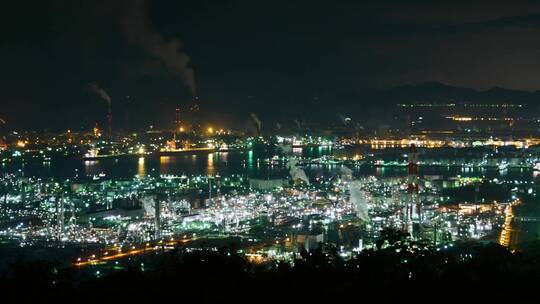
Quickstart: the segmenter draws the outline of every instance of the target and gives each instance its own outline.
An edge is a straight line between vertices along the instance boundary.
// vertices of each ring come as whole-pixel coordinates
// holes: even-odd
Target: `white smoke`
[[[340,171],[341,171],[342,178],[347,179],[351,179],[353,174],[353,170],[346,166],[342,166]]]
[[[123,28],[128,40],[139,47],[145,52],[157,59],[174,73],[180,76],[185,85],[190,89],[193,96],[196,96],[196,87],[194,73],[193,69],[189,65],[190,59],[186,53],[181,51],[183,44],[179,39],[175,38],[167,41],[158,33],[149,28],[147,17],[145,11],[145,0],[132,0],[127,7],[127,11],[123,23]]]
[[[292,145],[288,144],[277,144],[277,147],[286,155],[288,155],[292,153],[293,151]]]
[[[341,113],[339,116],[339,117],[343,125],[348,125],[348,121],[345,116],[344,117]]]
[[[296,158],[295,157],[291,157],[290,159],[289,157],[287,164],[287,168],[294,168],[296,167],[298,162]]]
[[[6,125],[6,121],[2,118],[0,118],[0,123],[4,125]],[[1,135],[0,139],[5,141],[6,139],[6,138],[5,134],[1,134],[0,137]],[[0,128],[0,134],[2,130]]]
[[[106,101],[110,109],[111,105],[111,99],[107,92],[98,85],[94,83],[90,83],[87,85],[87,89],[91,92],[95,94],[99,97]]]
[[[304,181],[307,185],[310,185],[310,183],[305,171],[297,166],[298,161],[294,157],[290,157],[288,161],[287,167],[289,168],[289,173],[292,179],[295,180],[300,180]]]
[[[367,200],[361,188],[362,184],[358,181],[354,181],[350,183],[350,201],[354,206],[356,210],[358,218],[365,222],[367,222],[370,220],[368,212]]]
[[[295,168],[297,169],[290,171],[293,180],[300,180],[304,181],[307,185],[311,185],[310,184],[309,180],[304,170],[299,168]]]
[[[260,132],[262,127],[262,123],[261,121],[255,113],[252,113],[250,114],[252,119],[256,125],[257,127],[257,131]]]
[[[140,200],[142,204],[144,212],[146,217],[155,217],[156,213],[156,208],[155,210],[156,205],[155,198],[151,196],[145,196],[140,199]]]

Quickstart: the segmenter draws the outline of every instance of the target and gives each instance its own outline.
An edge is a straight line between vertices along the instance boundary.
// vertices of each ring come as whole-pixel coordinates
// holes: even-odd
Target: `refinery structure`
[[[0,291],[17,299],[32,298],[132,299],[194,298],[201,302],[260,300],[261,295],[310,303],[339,303],[354,298],[403,301],[411,294],[414,302],[432,301],[457,303],[472,299],[527,303],[537,297],[533,289],[522,288],[540,278],[540,94],[536,66],[539,5],[527,3],[422,3],[393,1],[382,3],[258,3],[251,1],[64,1],[44,1],[32,3],[7,2],[7,30],[0,48],[4,86],[0,93]]]
[[[458,242],[491,241],[507,246],[515,245],[523,236],[516,232],[516,209],[525,198],[535,197],[537,190],[535,178],[540,167],[540,138],[532,136],[500,137],[451,133],[396,132],[392,135],[359,134],[356,129],[338,128],[331,132],[313,132],[298,123],[295,129],[265,130],[259,116],[252,112],[247,118],[253,127],[251,131],[230,129],[202,121],[199,96],[193,97],[188,106],[171,108],[170,128],[162,130],[151,128],[140,132],[124,133],[113,129],[111,98],[98,85],[89,85],[89,89],[107,103],[105,132],[97,125],[90,131],[68,131],[52,135],[10,130],[2,119],[1,158],[0,240],[22,248],[72,248],[72,252],[64,262],[78,267],[109,265],[137,256],[144,256],[181,247],[194,250],[236,243],[239,251],[255,262],[279,260],[292,263],[302,252],[335,247],[343,259],[350,259],[366,250],[377,250],[382,232],[389,228],[405,233],[410,240],[441,249]],[[69,173],[45,174],[55,164],[69,161]],[[533,177],[511,174],[516,171],[532,173]],[[470,122],[451,118],[458,123]],[[30,171],[37,166],[42,171]],[[498,192],[484,189],[503,189]]]
[[[453,177],[419,174],[419,159],[417,149],[413,144],[405,150],[405,174],[392,177],[356,174],[366,163],[365,158],[354,157],[346,160],[326,158],[310,159],[294,154],[286,141],[276,151],[275,155],[265,159],[254,160],[246,166],[281,166],[285,173],[278,177],[251,177],[244,174],[221,175],[217,173],[210,175],[137,174],[134,178],[109,179],[105,174],[91,177],[59,179],[25,177],[18,173],[4,175],[1,180],[3,187],[0,238],[23,247],[42,246],[70,246],[79,249],[71,261],[79,266],[96,265],[178,246],[202,246],[199,240],[234,240],[241,244],[241,250],[249,256],[262,260],[273,259],[291,261],[304,250],[309,251],[327,245],[336,246],[344,258],[351,257],[363,250],[375,247],[375,242],[384,228],[392,227],[406,232],[415,240],[425,240],[428,244],[446,246],[456,241],[479,240],[508,241],[507,215],[519,200],[516,194],[522,192],[531,194],[536,191],[533,183],[525,180],[503,180],[483,178]],[[497,200],[479,199],[458,201],[447,195],[448,191],[472,186],[478,183],[512,189],[513,195]],[[305,170],[314,166],[331,168],[333,173],[309,177]],[[208,157],[214,157],[224,152],[212,152]],[[139,159],[149,156],[144,153]]]

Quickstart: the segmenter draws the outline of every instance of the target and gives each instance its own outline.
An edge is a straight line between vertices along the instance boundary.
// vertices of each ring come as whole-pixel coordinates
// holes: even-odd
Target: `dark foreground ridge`
[[[351,303],[401,301],[417,303],[466,302],[488,302],[499,303],[503,300],[515,303],[534,303],[538,296],[535,286],[540,280],[540,241],[531,242],[526,250],[513,252],[497,244],[457,244],[451,247],[431,247],[420,243],[412,242],[395,235],[391,238],[378,242],[378,250],[366,250],[351,260],[345,261],[340,258],[335,248],[324,246],[310,253],[304,251],[293,265],[282,263],[253,263],[229,248],[188,252],[182,247],[153,259],[153,266],[142,267],[140,261],[125,269],[83,279],[80,268],[58,269],[54,264],[42,262],[13,264],[10,270],[0,275],[0,284],[4,297],[13,292],[18,298],[59,299],[83,301],[94,300],[144,300],[169,299],[178,303],[190,299],[197,301],[214,301],[256,302],[274,299],[278,301],[287,300],[334,303],[338,300]]]

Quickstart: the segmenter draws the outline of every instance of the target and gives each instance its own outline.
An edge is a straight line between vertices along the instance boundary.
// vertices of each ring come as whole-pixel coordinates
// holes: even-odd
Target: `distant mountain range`
[[[256,113],[266,125],[278,122],[284,125],[299,121],[321,123],[341,124],[346,116],[362,124],[367,123],[374,125],[386,123],[391,116],[398,117],[396,104],[445,103],[466,104],[523,104],[527,106],[522,109],[529,115],[540,114],[540,91],[531,92],[507,89],[496,87],[483,91],[467,88],[456,87],[435,82],[428,82],[416,85],[405,85],[385,90],[370,90],[328,93],[312,97],[288,96],[274,96],[256,97],[250,96],[250,99],[238,98],[237,103],[237,108]],[[244,118],[249,120],[248,115],[237,113]]]
[[[402,102],[410,103],[429,102],[445,102],[468,103],[515,103],[527,104],[529,105],[538,103],[540,99],[540,91],[531,92],[507,89],[498,87],[494,87],[484,91],[480,91],[468,88],[455,87],[435,82],[430,82],[417,85],[408,85],[396,87],[392,89],[383,91],[371,91],[367,94],[377,96],[382,101],[397,103]]]

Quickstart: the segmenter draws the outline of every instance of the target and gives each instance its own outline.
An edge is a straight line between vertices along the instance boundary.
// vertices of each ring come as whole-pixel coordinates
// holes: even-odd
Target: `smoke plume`
[[[369,219],[367,200],[361,188],[362,184],[358,181],[355,181],[350,184],[350,200],[354,205],[358,216],[361,220],[365,222],[369,222],[370,218]]]
[[[2,126],[0,126],[0,144],[2,141],[6,141],[6,132],[5,128],[6,122],[3,118],[0,117],[0,125],[4,125]]]
[[[167,41],[158,33],[149,28],[148,21],[145,11],[145,0],[132,0],[127,6],[127,11],[122,23],[125,34],[128,40],[142,50],[160,61],[175,74],[179,75],[185,84],[190,90],[193,96],[196,96],[196,87],[193,69],[189,65],[190,59],[186,53],[181,51],[183,43],[177,38]]]
[[[351,179],[353,174],[353,170],[346,166],[343,166],[340,171],[343,179]]]
[[[307,185],[311,185],[310,184],[309,180],[304,170],[298,167],[296,158],[292,157],[288,160],[287,168],[288,166],[289,170],[289,173],[293,181],[300,180],[304,181]]]
[[[293,150],[292,145],[288,144],[279,144],[275,145],[283,152],[283,154],[287,155],[292,154]]]
[[[258,132],[260,133],[262,127],[262,123],[261,121],[255,113],[252,113],[250,114],[252,119],[256,125],[257,129]]]
[[[89,91],[95,94],[99,97],[106,101],[108,104],[110,110],[111,104],[111,99],[110,97],[105,90],[101,88],[101,87],[94,83],[89,83],[86,87],[88,91]]]

